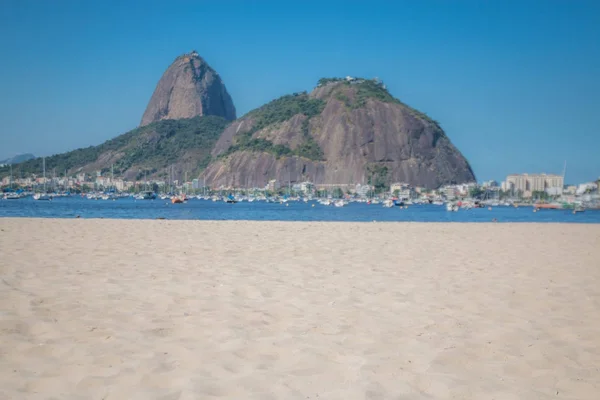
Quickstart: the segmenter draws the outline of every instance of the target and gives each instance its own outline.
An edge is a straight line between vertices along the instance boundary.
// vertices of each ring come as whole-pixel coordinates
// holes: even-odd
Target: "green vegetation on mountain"
[[[216,141],[228,123],[224,118],[213,116],[200,116],[189,119],[171,120],[163,120],[135,129],[97,146],[92,146],[53,156],[46,158],[46,171],[56,170],[57,174],[63,175],[66,170],[71,175],[82,168],[101,170],[106,173],[114,164],[114,173],[120,175],[131,169],[143,169],[151,173],[155,172],[177,162],[187,153],[193,152],[197,170],[203,170],[210,161],[210,152]],[[42,170],[42,158],[37,158],[20,164],[16,167],[21,175],[40,174]],[[0,176],[6,176],[9,172],[8,167],[2,167],[0,171]]]
[[[385,191],[389,186],[389,171],[387,166],[376,163],[367,163],[365,167],[368,179],[368,184],[373,186],[377,192]]]
[[[435,125],[439,128],[439,123],[431,118],[426,114],[415,109],[395,98],[388,92],[383,82],[376,80],[357,78],[350,80],[339,78],[321,78],[318,82],[318,86],[323,86],[332,83],[338,83],[347,86],[352,86],[356,91],[355,99],[352,102],[349,97],[342,92],[336,92],[336,98],[343,103],[350,109],[358,109],[364,107],[368,99],[372,99],[387,103],[395,103],[404,106],[412,115]]]
[[[326,104],[323,100],[310,98],[306,92],[283,96],[272,101],[261,107],[248,113],[247,116],[252,117],[254,121],[252,131],[255,132],[264,128],[270,125],[288,120],[294,116],[300,114],[304,115],[309,119],[321,113]]]
[[[311,118],[321,113],[325,106],[324,100],[309,98],[307,92],[284,96],[272,101],[261,107],[248,113],[247,117],[252,118],[253,124],[251,129],[235,137],[235,142],[219,157],[226,157],[234,152],[241,151],[268,152],[272,154],[277,158],[294,155],[313,160],[323,160],[323,152],[309,133],[309,122]],[[306,117],[302,124],[303,142],[294,150],[287,146],[277,145],[266,139],[252,137],[257,132],[268,127],[291,119],[296,115],[302,115]]]

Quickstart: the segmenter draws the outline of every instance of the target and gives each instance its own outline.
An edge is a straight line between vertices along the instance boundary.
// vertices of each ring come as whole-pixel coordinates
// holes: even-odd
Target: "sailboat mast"
[[[44,194],[46,191],[46,176],[45,161],[45,157],[43,157],[43,171],[44,187]]]

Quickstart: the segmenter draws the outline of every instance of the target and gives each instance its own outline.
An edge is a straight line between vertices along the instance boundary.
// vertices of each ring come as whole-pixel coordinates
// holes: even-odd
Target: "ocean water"
[[[551,222],[574,223],[600,223],[600,210],[589,210],[575,214],[568,210],[541,210],[534,213],[531,207],[495,207],[490,210],[486,208],[447,212],[445,206],[427,205],[412,205],[405,209],[399,207],[385,208],[380,205],[368,205],[364,203],[351,203],[344,207],[324,206],[312,201],[307,203],[301,202],[275,203],[257,202],[241,202],[234,204],[193,199],[183,204],[173,204],[169,201],[161,200],[137,200],[126,198],[113,201],[94,200],[74,196],[56,198],[51,201],[36,201],[31,198],[15,200],[0,200],[0,217],[76,218],[150,219],[163,218],[169,220],[242,220],[297,221],[337,221],[360,222],[385,221],[430,222],[491,222],[494,218],[499,222]]]

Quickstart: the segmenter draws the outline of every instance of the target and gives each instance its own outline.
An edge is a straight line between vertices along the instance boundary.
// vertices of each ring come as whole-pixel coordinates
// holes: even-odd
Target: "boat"
[[[342,207],[346,205],[346,203],[342,200],[337,200],[339,201],[335,201],[334,204],[335,207]]]
[[[446,206],[447,211],[455,212],[458,211],[459,208],[458,205],[457,205],[453,203],[448,203]]]
[[[398,206],[403,207],[404,205],[404,201],[396,199],[394,199],[393,202],[394,206]]]
[[[573,208],[573,214],[584,212],[585,212],[585,208],[583,206],[579,205],[578,205]]]
[[[564,207],[560,204],[556,203],[536,203],[535,205],[534,203],[534,208],[538,210],[541,209],[561,209]]]
[[[390,199],[391,200],[385,200],[383,203],[383,207],[388,208],[394,207],[394,201]]]
[[[138,199],[147,200],[152,200],[156,199],[156,195],[154,192],[150,191],[144,191],[146,192],[142,192],[138,198]]]
[[[45,201],[49,201],[53,198],[52,197],[46,193],[46,179],[45,160],[45,156],[43,159],[43,175],[44,183],[43,192],[41,193],[36,193],[33,197],[34,200]]]
[[[52,200],[52,197],[50,195],[41,193],[36,193],[33,197],[34,200],[43,201],[48,201]]]
[[[4,199],[7,200],[15,200],[20,199],[23,197],[18,193],[14,192],[10,192],[10,193],[5,194]]]
[[[183,195],[181,196],[174,196],[171,198],[171,202],[174,204],[179,204],[183,203],[187,200],[185,196]]]

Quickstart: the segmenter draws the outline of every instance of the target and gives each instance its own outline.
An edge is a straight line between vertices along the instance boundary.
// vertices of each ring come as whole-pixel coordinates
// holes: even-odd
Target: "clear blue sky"
[[[567,182],[594,180],[600,175],[600,1],[555,0],[521,1],[426,1],[159,1],[3,0],[0,9],[0,159],[20,152],[48,155],[102,142],[136,127],[159,78],[177,55],[195,49],[219,72],[233,98],[239,116],[282,94],[311,89],[320,77],[349,75],[382,78],[395,97],[439,120],[449,137],[470,161],[479,180],[503,179],[507,173],[524,172],[560,173],[567,159]]]

